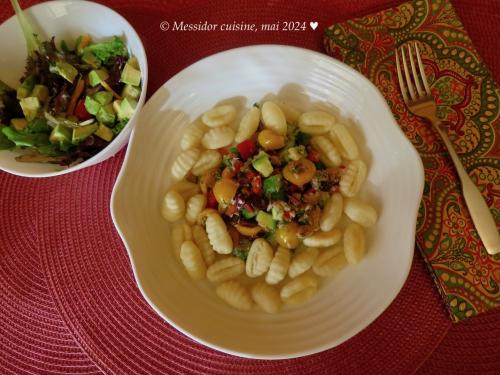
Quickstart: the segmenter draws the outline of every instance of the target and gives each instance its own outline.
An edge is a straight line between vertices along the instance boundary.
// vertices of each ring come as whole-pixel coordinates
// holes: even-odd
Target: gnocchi
[[[166,194],[163,200],[161,209],[161,213],[164,218],[168,221],[172,222],[176,221],[180,219],[184,216],[185,210],[185,202],[182,196],[178,192],[174,190],[169,190]]]
[[[222,105],[214,108],[204,113],[201,118],[204,124],[211,128],[223,126],[228,125],[232,122],[236,115],[236,110],[234,106],[230,105]]]
[[[261,114],[262,116],[262,121],[265,127],[266,128],[271,130],[279,135],[286,135],[287,131],[287,124],[285,116],[282,110],[277,104],[270,101],[266,101],[262,106]]]
[[[307,134],[316,135],[320,135],[328,133],[333,125],[335,124],[336,120],[334,116],[326,112],[322,111],[311,111],[302,114],[299,118],[298,123],[300,130]]]
[[[364,162],[360,160],[354,160],[349,163],[340,180],[339,187],[342,194],[347,197],[354,197],[359,191],[363,183],[366,178],[367,172],[367,168]]]
[[[279,292],[273,286],[269,285],[264,282],[259,282],[252,286],[251,291],[251,295],[254,302],[264,311],[268,313],[276,313],[281,307],[282,303]]]
[[[200,250],[206,265],[209,266],[213,264],[215,260],[215,252],[212,247],[210,243],[207,235],[203,227],[199,225],[194,225],[192,228],[192,236],[193,240]]]
[[[206,150],[201,153],[199,158],[192,168],[192,173],[196,176],[200,176],[208,172],[219,165],[222,161],[222,157],[220,153],[214,150]]]
[[[209,130],[209,131],[205,133],[201,141],[202,145],[207,149],[216,149],[224,147],[229,145],[233,142],[235,134],[233,129],[229,127],[225,126],[220,127],[213,128]]]
[[[287,274],[290,262],[291,255],[290,250],[284,247],[279,246],[272,260],[267,273],[265,280],[267,283],[272,285],[280,282],[284,279]]]
[[[325,164],[327,166],[332,167],[336,167],[340,165],[342,161],[339,153],[330,140],[326,136],[318,135],[320,136],[315,136],[311,138],[311,143],[316,149],[320,151],[321,159]]]
[[[323,232],[319,231],[310,236],[303,239],[303,244],[307,246],[316,247],[328,247],[333,245],[340,241],[342,233],[339,229],[334,229],[327,232]]]
[[[181,180],[187,175],[198,159],[200,154],[200,150],[193,148],[188,150],[181,152],[173,163],[171,171],[173,178],[177,180]]]
[[[285,285],[283,287],[280,292],[280,296],[285,303],[293,304],[297,304],[302,303],[311,297],[316,293],[318,285],[318,279],[313,275],[308,274],[304,274],[292,280]]]
[[[228,232],[226,225],[221,217],[218,213],[211,213],[207,215],[205,226],[206,224],[206,231],[211,244],[214,250],[220,254],[230,254],[233,249],[233,245],[231,237]]]
[[[244,273],[245,267],[245,263],[241,259],[234,257],[228,257],[217,261],[210,266],[207,271],[207,279],[213,283],[217,283],[232,279]]]
[[[343,196],[339,193],[335,193],[330,197],[323,210],[322,215],[320,219],[320,227],[322,231],[327,232],[331,231],[337,224],[340,220],[343,212]]]
[[[246,311],[251,310],[252,306],[252,300],[250,294],[242,284],[234,280],[230,280],[223,283],[216,287],[216,294],[229,305],[239,310]]]
[[[359,158],[359,150],[357,145],[346,126],[340,123],[335,123],[332,127],[329,134],[331,140],[336,148],[340,153],[342,157],[348,160],[353,160]]]
[[[306,247],[300,251],[295,254],[292,259],[289,267],[288,274],[290,278],[294,278],[301,274],[302,274],[311,268],[319,253],[318,249]]]
[[[254,306],[267,313],[277,313],[283,306],[302,303],[315,294],[320,284],[320,278],[332,276],[348,265],[359,263],[367,250],[364,228],[373,227],[378,219],[377,210],[369,203],[357,198],[367,177],[368,168],[360,156],[360,148],[348,127],[337,121],[334,115],[324,111],[299,112],[279,99],[264,101],[262,105],[255,104],[244,114],[239,124],[235,121],[239,116],[235,106],[223,104],[208,110],[186,128],[180,143],[181,151],[171,166],[171,174],[174,181],[161,202],[161,214],[170,224],[172,248],[176,257],[192,280],[206,279],[213,284],[217,296],[236,309],[249,312]]]
[[[365,227],[370,227],[374,225],[377,221],[378,217],[377,212],[374,207],[356,198],[349,198],[344,201],[344,213],[353,221],[360,224]]]
[[[235,142],[241,142],[252,137],[255,132],[256,132],[259,125],[261,113],[260,108],[253,106],[245,115],[242,119],[235,137]]]
[[[365,253],[365,237],[363,229],[360,225],[356,223],[352,223],[345,229],[344,236],[344,246],[345,256],[349,264],[356,264],[360,262],[363,257]]]
[[[207,129],[207,127],[200,121],[196,121],[191,124],[187,126],[184,132],[180,142],[180,146],[182,150],[187,150],[191,148],[195,148],[199,146],[202,138]]]
[[[180,254],[180,258],[184,266],[190,277],[194,280],[199,280],[205,278],[206,270],[206,266],[204,262],[199,248],[191,241],[186,241],[182,243]]]
[[[323,277],[327,277],[337,272],[346,266],[347,260],[344,254],[344,249],[340,246],[336,246],[325,250],[319,255],[314,263],[312,268],[314,273],[319,276]]]
[[[272,248],[266,240],[261,238],[256,238],[253,242],[248,253],[246,264],[246,273],[248,276],[253,278],[261,275],[268,271],[270,265],[273,258],[273,252]]]

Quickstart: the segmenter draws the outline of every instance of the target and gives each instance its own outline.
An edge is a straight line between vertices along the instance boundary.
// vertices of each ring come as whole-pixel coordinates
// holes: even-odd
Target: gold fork
[[[404,101],[411,113],[424,118],[431,122],[441,137],[449,153],[454,164],[461,182],[463,195],[470,214],[477,231],[486,249],[489,254],[495,254],[500,252],[500,239],[496,224],[486,203],[477,186],[473,183],[461,162],[438,118],[436,111],[437,107],[429,87],[421,59],[417,43],[415,42],[413,46],[409,44],[400,47],[396,52],[396,61],[398,78],[400,87]],[[400,64],[401,57],[403,70]],[[417,63],[419,73],[417,75]],[[410,62],[408,67],[407,58]]]

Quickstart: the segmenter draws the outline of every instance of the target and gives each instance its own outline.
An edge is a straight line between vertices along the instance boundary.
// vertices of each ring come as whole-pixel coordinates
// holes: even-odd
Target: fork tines
[[[403,45],[398,49],[396,49],[396,62],[398,79],[404,101],[408,105],[409,101],[414,101],[431,95],[431,93],[424,70],[417,43],[412,44],[410,43]],[[417,61],[419,74],[417,74],[415,59],[415,54]],[[401,58],[404,71],[404,77],[401,69],[400,58]],[[411,68],[411,73],[408,66],[407,59],[409,60],[409,64]]]

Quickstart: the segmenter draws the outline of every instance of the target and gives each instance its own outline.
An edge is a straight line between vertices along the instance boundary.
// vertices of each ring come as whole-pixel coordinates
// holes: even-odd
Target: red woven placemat
[[[433,351],[450,327],[445,310],[419,255],[415,256],[413,267],[403,290],[386,312],[363,332],[337,348],[305,358],[282,361],[256,361],[229,356],[199,345],[178,332],[155,315],[142,298],[135,284],[125,249],[113,227],[108,208],[111,189],[124,157],[122,151],[118,156],[99,165],[73,174],[45,180],[31,180],[0,173],[0,324],[0,373],[204,373],[225,374],[248,373],[410,373],[415,371]],[[354,3],[338,1],[306,3],[300,1],[238,2],[211,1],[207,2],[153,1],[136,2],[127,0],[104,2],[126,17],[138,31],[144,41],[150,65],[150,94],[175,73],[202,57],[228,48],[257,43],[275,43],[290,44],[320,50],[322,33],[319,29],[333,22],[368,13],[394,5],[396,1],[362,0]],[[170,20],[227,22],[240,21],[267,23],[283,20],[317,20],[320,25],[316,32],[248,34],[228,33],[161,33],[158,25],[162,19]],[[487,45],[477,44],[486,62],[492,61],[496,54],[483,53]],[[456,4],[458,14],[466,14],[465,7],[473,2],[461,1]],[[0,21],[12,14],[7,6],[1,6]],[[500,74],[500,65],[491,67],[496,74]],[[23,5],[35,3],[24,0]]]

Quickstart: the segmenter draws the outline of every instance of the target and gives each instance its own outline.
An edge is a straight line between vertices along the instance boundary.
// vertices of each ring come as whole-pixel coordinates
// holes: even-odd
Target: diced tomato
[[[320,160],[320,156],[319,152],[313,149],[314,148],[309,148],[307,156],[307,159],[311,160],[313,162],[319,162]]]
[[[222,156],[230,154],[230,152],[228,148],[226,147],[222,147],[217,150]]]
[[[74,115],[81,121],[84,121],[90,119],[92,116],[86,109],[84,100],[79,100],[76,106],[74,111]]]
[[[243,160],[246,160],[255,154],[257,150],[256,146],[251,140],[247,139],[237,145],[236,147],[239,153]]]
[[[236,159],[235,161],[234,159],[233,165],[235,174],[237,174],[239,173],[241,169],[244,164],[241,160]]]
[[[228,206],[225,212],[226,215],[231,217],[232,216],[236,213],[238,212],[238,210],[235,204],[232,204]]]
[[[260,175],[256,175],[258,176],[253,177],[251,181],[252,192],[257,195],[261,195],[263,191],[262,190],[262,179]]]
[[[211,208],[216,209],[218,208],[218,203],[213,192],[213,191],[210,190],[207,194],[207,208]]]

